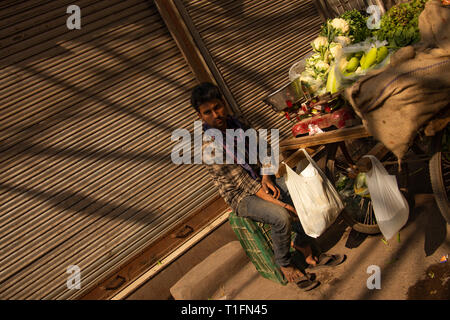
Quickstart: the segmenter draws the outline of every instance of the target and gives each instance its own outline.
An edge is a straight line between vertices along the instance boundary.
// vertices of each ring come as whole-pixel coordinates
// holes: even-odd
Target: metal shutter
[[[338,16],[342,14],[347,11],[355,9],[365,12],[370,5],[378,5],[380,10],[380,15],[384,14],[385,10],[385,6],[384,1],[380,0],[315,0],[327,18],[333,18]]]
[[[197,83],[152,2],[142,0],[76,1],[81,10],[81,30],[68,30],[66,26],[67,8],[73,1],[9,1],[0,5],[1,30],[0,35],[0,183],[0,299],[64,299],[75,298],[88,291],[114,268],[124,263],[168,229],[216,196],[217,192],[203,168],[194,165],[174,166],[170,159],[172,130],[185,127],[192,132],[196,116],[189,106],[190,89]],[[68,265],[78,265],[81,270],[81,290],[69,290],[66,286]]]
[[[303,58],[306,54],[312,50],[310,44],[318,34],[322,22],[315,6],[311,0],[298,1],[286,0],[254,1],[250,0],[237,1],[210,0],[183,0],[182,2],[221,74],[234,97],[244,116],[258,128],[280,128],[280,138],[291,136],[291,128],[293,124],[266,106],[262,101],[269,93],[273,92],[289,82],[289,70],[292,65]]]

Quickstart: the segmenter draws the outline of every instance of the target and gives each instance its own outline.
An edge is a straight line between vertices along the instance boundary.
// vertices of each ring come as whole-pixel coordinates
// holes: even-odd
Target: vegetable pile
[[[300,76],[300,80],[304,87],[311,93],[315,95],[321,95],[330,92],[336,92],[332,90],[327,90],[327,88],[337,87],[335,82],[331,81],[329,74],[333,77],[334,69],[330,67],[335,61],[336,57],[340,56],[343,48],[353,43],[355,39],[359,39],[361,35],[366,33],[368,29],[365,23],[365,19],[357,10],[353,10],[337,18],[330,19],[323,25],[319,36],[313,41],[312,46],[314,54],[306,60],[305,69]],[[361,26],[367,30],[364,31],[358,31]]]
[[[391,8],[381,19],[381,24],[380,29],[376,30],[374,33],[378,40],[387,40],[391,47],[403,47],[418,42],[420,39],[420,35],[418,25],[418,19],[425,6],[425,3],[429,0],[414,0],[414,1],[399,4]]]
[[[362,13],[355,9],[354,10],[348,11],[341,15],[340,18],[346,21],[349,26],[348,35],[350,39],[351,43],[357,43],[363,41],[367,38],[371,36],[371,30],[367,26],[367,18]],[[325,36],[328,30],[328,22],[322,26],[320,35]]]
[[[343,75],[347,77],[351,76],[356,73],[357,74],[360,72],[368,69],[375,65],[380,64],[387,56],[389,52],[387,46],[381,46],[377,47],[372,47],[366,54],[363,50],[349,55],[347,57],[344,61],[340,62],[339,68]]]
[[[313,54],[306,60],[305,67],[298,79],[304,92],[311,96],[319,96],[328,92],[333,93],[337,92],[343,85],[340,80],[343,77],[357,77],[363,75],[384,61],[393,50],[412,44],[420,40],[420,35],[418,27],[418,18],[428,0],[414,0],[408,3],[404,3],[394,6],[381,18],[380,29],[370,30],[367,26],[368,17],[356,10],[347,11],[337,18],[328,20],[322,26],[319,36],[312,42]],[[357,52],[348,53],[349,49],[359,45],[363,49]],[[338,71],[334,66],[338,63]]]

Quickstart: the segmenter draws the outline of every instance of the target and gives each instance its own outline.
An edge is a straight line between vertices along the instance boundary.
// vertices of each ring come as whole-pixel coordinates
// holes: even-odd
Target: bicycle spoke
[[[363,197],[360,201],[360,211],[363,212],[364,212],[364,201]],[[364,215],[364,219],[363,223],[366,224],[366,215]]]

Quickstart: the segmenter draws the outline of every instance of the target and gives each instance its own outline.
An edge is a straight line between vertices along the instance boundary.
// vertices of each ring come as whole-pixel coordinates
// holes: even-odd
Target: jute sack
[[[390,64],[383,68],[370,73],[345,90],[344,95],[361,118],[366,129],[396,155],[401,160],[417,133],[418,129],[442,110],[449,107],[450,95],[450,9],[443,6],[439,0],[429,0],[419,18],[419,27],[421,34],[421,41],[415,45],[402,48],[392,55]]]

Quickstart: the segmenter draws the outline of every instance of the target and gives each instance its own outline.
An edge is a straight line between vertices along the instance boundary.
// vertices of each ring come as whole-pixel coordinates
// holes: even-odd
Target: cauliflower
[[[315,65],[316,70],[320,72],[324,72],[328,70],[329,68],[329,64],[323,61],[318,61]]]
[[[345,34],[349,32],[349,25],[347,21],[343,19],[340,18],[336,18],[331,21],[331,25],[336,29],[341,31],[342,34]]]
[[[333,41],[338,43],[342,45],[344,47],[350,44],[351,42],[350,38],[345,36],[336,36]]]
[[[316,53],[314,54],[306,60],[305,69],[314,69],[315,65],[318,61],[323,60],[321,59],[321,55],[322,54]]]
[[[323,87],[325,83],[324,80],[325,77],[324,74],[317,74],[316,72],[310,73],[310,70],[306,70],[301,74],[300,79],[300,81],[308,87],[311,93],[316,93],[319,89]]]
[[[316,61],[321,59],[321,55],[318,53],[316,53],[311,56],[311,60]]]
[[[328,45],[328,41],[326,37],[320,36],[313,41],[312,46],[315,51],[320,52],[321,50],[322,49],[327,47]]]
[[[303,74],[300,77],[300,81],[303,82],[310,84],[314,82],[315,80],[315,78],[308,74],[301,73]]]
[[[315,77],[316,75],[316,73],[314,69],[314,66],[309,67],[305,68],[304,72],[302,72],[302,75],[305,75]]]
[[[315,63],[315,60],[314,60],[310,58],[308,59],[307,60],[305,64],[305,69],[313,67]]]
[[[342,52],[342,44],[333,42],[330,45],[330,49],[329,49],[333,59],[336,59],[336,57],[340,56]]]

